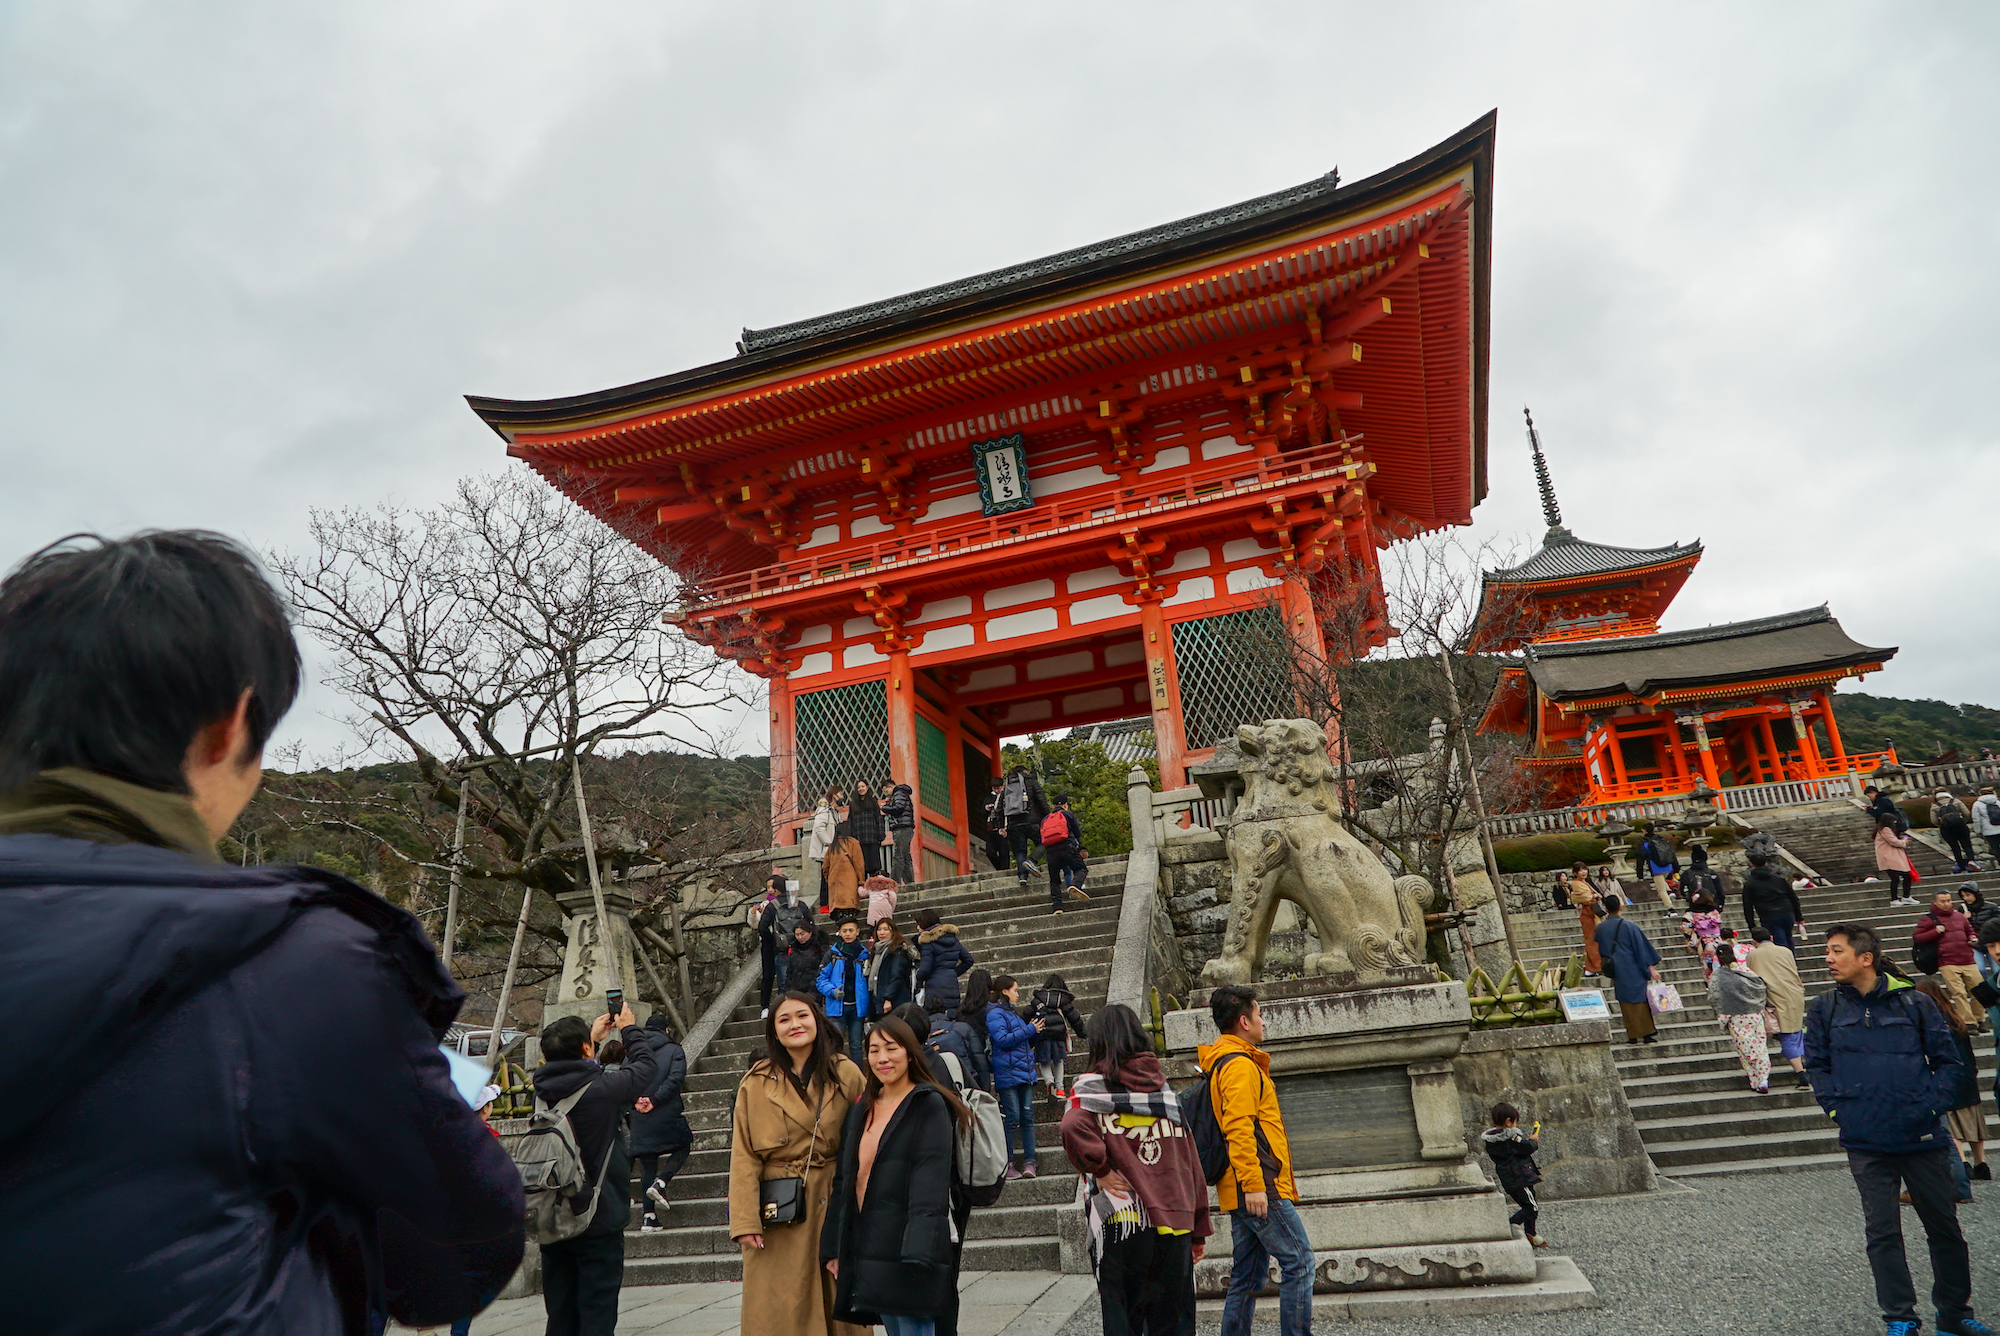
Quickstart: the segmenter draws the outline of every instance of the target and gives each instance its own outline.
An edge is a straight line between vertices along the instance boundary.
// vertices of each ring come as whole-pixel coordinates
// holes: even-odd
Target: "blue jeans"
[[[1023,1159],[1030,1164],[1036,1160],[1035,1121],[1033,1106],[1034,1087],[1032,1083],[1001,1088],[995,1093],[1001,1110],[1010,1148],[1018,1141]]]
[[[847,1056],[859,1067],[866,1071],[867,1067],[865,1041],[867,1018],[861,1015],[855,1007],[848,1005],[846,1016],[831,1018],[843,1027],[847,1045]]]
[[[1310,1336],[1315,1258],[1294,1204],[1272,1194],[1266,1216],[1261,1219],[1240,1208],[1231,1212],[1233,1264],[1221,1322],[1221,1336],[1249,1336],[1255,1309],[1255,1295],[1267,1284],[1271,1260],[1280,1266],[1280,1336]]]
[[[934,1336],[935,1328],[935,1319],[928,1317],[922,1318],[883,1313],[878,1315],[887,1336]]]
[[[1793,934],[1796,921],[1789,917],[1766,917],[1762,925],[1770,932],[1773,942],[1788,949],[1793,949]]]

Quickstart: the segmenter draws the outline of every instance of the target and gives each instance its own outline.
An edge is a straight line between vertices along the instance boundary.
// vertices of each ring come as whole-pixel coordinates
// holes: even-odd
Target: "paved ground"
[[[967,1272],[960,1275],[961,1336],[1053,1336],[1081,1305],[1096,1302],[1091,1278],[1039,1272]],[[620,1336],[739,1336],[740,1282],[713,1282],[628,1288],[621,1296]],[[471,1324],[474,1336],[536,1336],[545,1329],[541,1298],[497,1302]],[[746,1336],[777,1336],[765,1333],[750,1333]]]
[[[1557,1250],[1572,1257],[1599,1292],[1602,1309],[1519,1317],[1408,1319],[1382,1325],[1400,1336],[1713,1336],[1796,1332],[1819,1336],[1879,1336],[1883,1330],[1862,1248],[1858,1200],[1846,1171],[1838,1169],[1700,1180],[1698,1187],[1633,1198],[1545,1204],[1540,1228]],[[1975,1307],[1990,1321],[2000,1306],[2000,1183],[1975,1184],[1976,1202],[1959,1210],[1973,1260]],[[1930,1275],[1919,1222],[1906,1208],[1903,1218],[1927,1336],[1933,1330],[1928,1298]],[[1095,1306],[1086,1306],[1062,1329],[1061,1336],[1100,1336]],[[1275,1331],[1275,1301],[1264,1300],[1258,1314]],[[1203,1336],[1218,1330],[1204,1323]]]
[[[1862,1249],[1859,1209],[1850,1179],[1842,1169],[1713,1179],[1642,1198],[1545,1203],[1541,1230],[1590,1278],[1605,1306],[1598,1310],[1515,1317],[1402,1319],[1383,1327],[1412,1336],[1720,1336],[1746,1333],[1879,1334],[1881,1326]],[[1090,1278],[1037,1273],[968,1273],[961,1277],[963,1336],[1100,1336],[1101,1328]],[[714,1283],[633,1288],[623,1295],[620,1336],[736,1336],[740,1284]],[[1989,1319],[2000,1312],[2000,1183],[1976,1184],[1979,1201],[1960,1210],[1973,1258],[1975,1306]],[[533,1336],[543,1330],[540,1299],[498,1303],[473,1323],[474,1336]],[[1927,1298],[1930,1276],[1919,1224],[1906,1210],[1905,1227],[1919,1293]],[[1275,1329],[1276,1301],[1259,1304],[1259,1330]],[[1929,1332],[1932,1315],[1926,1302],[1920,1309]],[[1320,1329],[1358,1324],[1321,1321]]]

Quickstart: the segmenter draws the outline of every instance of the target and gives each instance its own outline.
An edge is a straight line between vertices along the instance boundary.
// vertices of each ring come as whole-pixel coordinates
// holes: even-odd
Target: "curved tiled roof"
[[[1217,230],[1333,194],[1341,184],[1337,168],[1314,180],[1243,202],[1008,267],[820,316],[760,330],[743,328],[738,353],[751,353],[948,303],[1031,280],[1089,267],[1147,248]]]
[[[1734,682],[1792,673],[1830,672],[1888,660],[1897,649],[1862,645],[1847,636],[1826,605],[1747,621],[1645,636],[1529,645],[1523,652],[1528,671],[1540,691],[1551,700],[1590,698],[1625,691],[1638,696],[1671,689],[1729,685]]]
[[[1649,567],[1702,552],[1700,540],[1644,550],[1599,544],[1575,538],[1566,528],[1551,527],[1540,550],[1516,566],[1485,572],[1484,580],[1497,583],[1527,583],[1565,579]]]

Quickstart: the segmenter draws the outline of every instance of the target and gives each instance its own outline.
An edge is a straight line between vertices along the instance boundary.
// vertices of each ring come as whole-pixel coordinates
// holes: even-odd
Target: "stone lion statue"
[[[1340,807],[1324,731],[1310,719],[1289,719],[1239,726],[1236,735],[1246,789],[1227,833],[1234,889],[1221,954],[1203,968],[1204,985],[1252,984],[1260,978],[1274,914],[1280,900],[1291,900],[1310,917],[1322,948],[1304,962],[1307,974],[1354,972],[1365,978],[1423,961],[1424,915],[1433,895],[1426,880],[1417,876],[1396,877],[1339,821]]]

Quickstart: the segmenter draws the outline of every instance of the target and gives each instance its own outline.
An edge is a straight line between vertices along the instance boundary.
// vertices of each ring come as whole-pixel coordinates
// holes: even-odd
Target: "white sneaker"
[[[657,1178],[646,1189],[645,1196],[655,1204],[659,1212],[664,1213],[670,1208],[670,1203],[665,1194],[665,1181]]]
[[[763,1008],[760,1013],[760,1019],[768,1019],[770,1015],[770,1011],[769,1008]]]
[[[661,1226],[655,1223],[653,1216],[645,1216],[640,1230],[641,1234],[655,1234],[663,1231]]]

